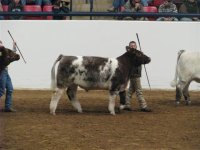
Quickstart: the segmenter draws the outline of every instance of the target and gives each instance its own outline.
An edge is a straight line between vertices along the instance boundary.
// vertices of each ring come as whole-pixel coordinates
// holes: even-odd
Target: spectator
[[[197,1],[195,0],[187,0],[183,2],[183,5],[182,3],[179,9],[179,13],[184,13],[195,14],[199,14],[199,9],[197,3]],[[188,17],[184,17],[179,20],[181,21],[199,21],[199,18],[198,17],[194,17],[190,18]]]
[[[140,0],[130,0],[126,2],[124,6],[125,9],[124,12],[143,12],[143,5]],[[149,20],[145,17],[126,17],[122,19],[127,20],[131,20],[129,19],[134,20]]]
[[[0,12],[3,12],[3,8],[2,5],[1,0],[0,1]],[[0,20],[3,20],[4,18],[4,16],[0,16]]]
[[[177,7],[173,2],[173,0],[165,0],[159,7],[158,12],[161,13],[178,13],[177,8]],[[179,20],[175,17],[160,17],[156,20],[159,21],[177,21]]]
[[[23,11],[23,6],[21,0],[11,0],[13,1],[9,4],[8,9],[9,12],[19,12]],[[13,20],[18,20],[23,19],[23,16],[10,16],[10,19]]]
[[[70,10],[69,8],[70,0],[55,0],[53,3],[53,12],[58,14],[60,12],[68,13]],[[65,20],[66,18],[66,16],[53,16],[53,19],[56,20]]]
[[[13,87],[12,82],[10,76],[8,72],[8,68],[6,68],[1,72],[0,77],[0,101],[1,99],[4,94],[4,93],[6,89],[5,104],[5,108],[4,112],[16,112],[16,110],[12,108],[12,101]],[[13,51],[16,51],[16,44],[17,43],[13,42]],[[3,47],[2,41],[0,41],[0,47]]]
[[[140,107],[140,111],[145,112],[149,112],[153,111],[151,109],[147,107],[147,104],[144,98],[142,89],[141,84],[141,79],[140,81],[141,76],[142,66],[138,66],[134,71],[138,72],[135,74],[131,73],[130,82],[130,84],[127,93],[127,97],[125,91],[123,91],[119,93],[120,99],[120,108],[126,110],[131,110],[131,102],[132,94],[135,93],[136,93],[137,99]],[[137,50],[137,46],[135,41],[131,41],[129,44],[127,51],[131,49],[132,50]]]
[[[107,8],[107,11],[112,12],[116,12],[120,9],[121,11],[121,7],[125,4],[125,0],[113,0],[112,8],[111,6],[108,10]],[[126,1],[127,1],[128,0],[126,0]]]

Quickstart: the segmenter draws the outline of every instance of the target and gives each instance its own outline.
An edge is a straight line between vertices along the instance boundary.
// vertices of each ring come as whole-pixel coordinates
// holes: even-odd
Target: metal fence
[[[184,17],[200,17],[200,14],[190,14],[172,13],[154,13],[142,12],[138,13],[126,12],[71,12],[67,13],[61,12],[57,13],[51,12],[0,12],[0,16],[92,16],[105,16],[122,17],[130,16],[135,17],[178,17],[176,18]]]
[[[92,17],[96,16],[100,16],[107,17],[105,16],[114,17],[151,17],[156,17],[154,18],[161,17],[175,17],[179,18],[184,17],[190,17],[188,18],[195,17],[199,17],[200,19],[200,14],[190,14],[172,13],[160,13],[142,12],[134,12],[136,13],[128,12],[93,12],[93,1],[95,0],[85,0],[86,5],[87,4],[90,4],[90,8],[89,12],[76,12],[72,10],[73,2],[73,0],[70,0],[70,12],[67,13],[63,12],[56,13],[52,12],[0,12],[0,16],[69,16],[71,20],[73,16],[89,16],[91,20],[93,19]]]

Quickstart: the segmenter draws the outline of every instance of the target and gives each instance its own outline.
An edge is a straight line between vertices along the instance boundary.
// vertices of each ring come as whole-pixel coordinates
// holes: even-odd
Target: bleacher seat
[[[157,13],[158,11],[157,7],[153,6],[144,6],[143,9],[144,13],[145,12]],[[148,17],[148,19],[152,21],[157,19],[154,17]]]
[[[8,11],[8,5],[2,5],[3,11],[6,11],[4,12]]]
[[[52,7],[54,6],[50,5],[44,5],[43,8],[43,10],[41,11],[46,12],[52,12]],[[51,20],[53,19],[53,16],[46,16],[48,17],[44,17],[44,19]]]
[[[2,5],[3,11],[6,12],[8,11],[8,5]],[[9,16],[5,16],[4,18],[5,20],[9,20]]]
[[[42,9],[40,5],[24,5],[24,12],[42,12]],[[44,19],[40,16],[25,16],[24,18],[27,20],[39,20]]]

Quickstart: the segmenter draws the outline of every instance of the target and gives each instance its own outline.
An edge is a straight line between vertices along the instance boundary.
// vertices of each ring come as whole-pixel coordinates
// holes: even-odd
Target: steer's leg
[[[183,89],[183,93],[185,101],[186,106],[187,105],[191,104],[190,96],[188,90],[189,86],[191,81],[186,84],[185,85]]]
[[[60,89],[58,87],[54,93],[53,93],[50,104],[50,113],[54,115],[55,115],[55,110],[56,112],[57,105],[64,91],[64,89]]]
[[[176,86],[176,105],[179,105],[182,95],[182,91],[181,91],[180,87]]]
[[[108,109],[110,112],[110,114],[115,115],[115,109],[114,111],[115,107],[115,101],[116,97],[118,94],[118,92],[116,91],[110,91],[109,100],[109,104]]]
[[[79,101],[76,96],[78,86],[77,85],[73,85],[69,87],[68,88],[66,92],[70,101],[71,101],[72,106],[80,113],[82,113],[82,110],[81,105]]]

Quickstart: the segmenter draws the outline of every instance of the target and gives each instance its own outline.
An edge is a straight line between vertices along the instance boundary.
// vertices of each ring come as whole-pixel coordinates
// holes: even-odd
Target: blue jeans
[[[113,3],[114,8],[118,8],[117,9],[124,5],[125,3],[125,1],[123,0],[114,0]]]
[[[12,99],[13,87],[11,79],[8,73],[8,71],[9,70],[5,69],[1,72],[0,77],[0,96],[1,98],[4,94],[6,90],[5,105],[5,109],[10,109],[12,105]]]

